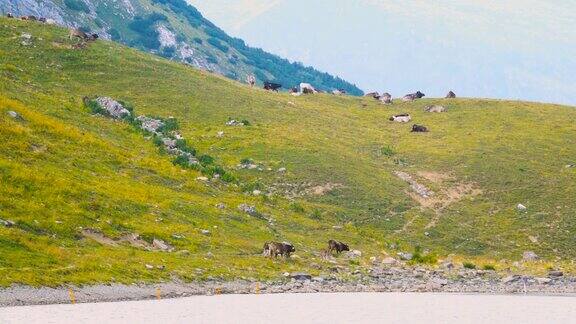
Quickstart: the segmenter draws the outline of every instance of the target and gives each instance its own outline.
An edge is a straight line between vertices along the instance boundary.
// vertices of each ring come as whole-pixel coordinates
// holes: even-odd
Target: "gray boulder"
[[[238,208],[239,210],[252,216],[257,215],[258,213],[255,206],[250,206],[246,204],[242,204],[238,206]]]
[[[174,247],[162,240],[158,239],[153,239],[153,241],[152,243],[154,248],[155,248],[162,251],[170,252],[174,250]]]
[[[556,270],[551,270],[548,275],[551,278],[558,278],[563,276],[564,275],[562,271]]]
[[[535,261],[539,259],[539,256],[535,253],[532,251],[527,251],[523,253],[523,260],[526,261]]]
[[[130,111],[128,110],[118,102],[108,97],[99,97],[94,101],[103,109],[113,118],[120,119],[131,115]]]
[[[402,260],[408,261],[413,259],[413,254],[411,253],[398,252],[397,254],[400,258]]]
[[[448,111],[447,110],[444,106],[438,105],[429,105],[431,106],[426,106],[425,109],[426,112],[436,113],[440,113]]]
[[[312,276],[306,273],[295,273],[290,275],[290,278],[300,281],[312,280]]]
[[[160,120],[144,116],[138,116],[140,117],[136,118],[141,124],[141,129],[145,130],[152,133],[155,133],[164,126],[164,123]]]

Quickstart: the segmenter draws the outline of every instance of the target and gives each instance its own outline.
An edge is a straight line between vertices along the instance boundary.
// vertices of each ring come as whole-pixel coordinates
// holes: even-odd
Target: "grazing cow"
[[[411,132],[427,132],[429,131],[427,127],[420,125],[414,124],[412,128]]]
[[[275,91],[277,92],[282,86],[281,84],[270,82],[264,82],[264,89],[267,90],[271,91]]]
[[[392,96],[388,93],[386,92],[380,96],[380,100],[385,104],[391,104],[392,102]]]
[[[389,118],[389,120],[395,122],[406,123],[411,121],[411,117],[410,115],[405,113],[406,114],[395,115]]]
[[[252,88],[255,85],[256,81],[256,79],[254,75],[248,75],[246,81]]]
[[[47,19],[43,17],[41,17],[37,20],[42,23],[46,23],[47,21]]]
[[[425,94],[419,91],[416,92],[416,93],[405,95],[402,100],[405,102],[413,101],[417,99],[419,99],[425,96]]]
[[[328,243],[328,250],[331,254],[334,250],[336,253],[340,253],[344,251],[350,251],[349,246],[344,243],[337,241],[333,240],[329,240]]]
[[[300,86],[300,92],[304,94],[313,94],[318,92],[311,84],[307,83],[301,83]]]
[[[30,15],[28,17],[27,15],[27,20],[33,21],[37,21],[38,20],[36,16]]]
[[[292,252],[295,252],[295,249],[293,245],[289,243],[285,242],[280,243],[278,242],[266,242],[264,245],[264,249],[263,254],[264,256],[268,256],[272,258],[276,258],[278,256],[282,256],[288,258]]]
[[[14,18],[13,14],[11,13],[7,13],[6,17],[9,18]]]
[[[449,92],[446,96],[447,99],[452,99],[456,98],[456,94],[452,91],[449,91]]]
[[[431,106],[426,106],[425,109],[426,112],[436,113],[440,113],[448,111],[447,110],[444,106],[436,105],[429,105]]]
[[[96,41],[99,37],[99,35],[94,33],[90,35],[89,35],[87,39],[85,40],[90,41]]]
[[[380,99],[380,96],[378,92],[370,92],[372,93],[368,93],[363,96],[366,97],[370,97],[377,100]]]

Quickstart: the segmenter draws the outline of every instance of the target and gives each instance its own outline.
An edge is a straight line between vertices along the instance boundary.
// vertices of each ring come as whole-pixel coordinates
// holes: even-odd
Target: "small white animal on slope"
[[[411,121],[411,116],[408,114],[402,114],[398,115],[391,116],[389,120],[395,122],[406,123]]]

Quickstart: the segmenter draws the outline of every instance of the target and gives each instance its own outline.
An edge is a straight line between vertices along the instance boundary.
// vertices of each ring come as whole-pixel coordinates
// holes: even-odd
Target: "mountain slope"
[[[198,11],[183,0],[66,0],[62,1],[18,0],[0,0],[0,12],[10,12],[16,15],[33,15],[55,20],[58,24],[78,27],[98,33],[103,37],[110,39],[175,60],[181,61],[194,66],[221,74],[233,79],[244,81],[249,74],[254,74],[260,84],[265,81],[275,81],[283,84],[286,88],[295,86],[302,82],[308,82],[323,90],[343,89],[354,95],[361,95],[362,91],[355,86],[341,79],[305,66],[299,63],[291,63],[287,60],[268,53],[260,49],[247,46],[242,40],[231,37],[202,16]]]
[[[369,258],[414,251],[417,246],[441,256],[456,254],[461,259],[494,263],[500,269],[517,267],[511,262],[519,259],[528,249],[568,271],[576,254],[574,242],[576,175],[576,144],[576,110],[570,107],[519,102],[467,99],[432,99],[386,106],[369,99],[320,95],[296,97],[264,91],[107,41],[98,41],[83,49],[74,49],[63,28],[2,18],[0,33],[0,139],[0,284],[9,285],[16,282],[39,285],[68,283],[157,281],[175,278],[198,280],[210,278],[276,278],[286,271],[330,272],[335,265],[318,257],[328,239],[342,240],[363,253],[359,259],[337,258],[344,275],[372,264]],[[230,183],[215,179],[204,181],[202,172],[172,164],[173,157],[156,148],[151,138],[127,123],[92,114],[81,98],[101,95],[128,102],[137,114],[177,119],[182,134],[200,155],[207,154],[239,181]],[[298,257],[285,261],[272,261],[259,256],[264,242],[270,240],[294,242]],[[410,134],[410,125],[388,122],[389,115],[409,111],[415,122],[430,127],[430,133]],[[157,238],[175,247],[175,252],[148,251],[131,245],[148,246]],[[436,114],[422,112],[427,104],[447,105],[448,113]],[[229,118],[249,121],[251,126],[225,126]],[[426,199],[413,190],[423,191],[417,183],[434,192]],[[255,207],[257,212],[246,212],[245,204]],[[9,110],[18,113],[23,119],[10,117]],[[141,240],[130,241],[131,234],[139,234]],[[243,162],[257,168],[237,168]],[[518,212],[519,202],[528,208]],[[545,269],[548,262],[534,264]]]

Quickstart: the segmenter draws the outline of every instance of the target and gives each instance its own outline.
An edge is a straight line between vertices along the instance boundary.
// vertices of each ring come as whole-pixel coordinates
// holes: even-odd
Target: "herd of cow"
[[[274,258],[281,256],[286,258],[290,257],[290,254],[296,251],[294,246],[287,242],[265,242],[263,249],[263,255],[267,257]],[[328,240],[328,248],[321,254],[325,255],[333,253],[333,252],[340,253],[344,251],[350,251],[348,244],[333,240]]]

